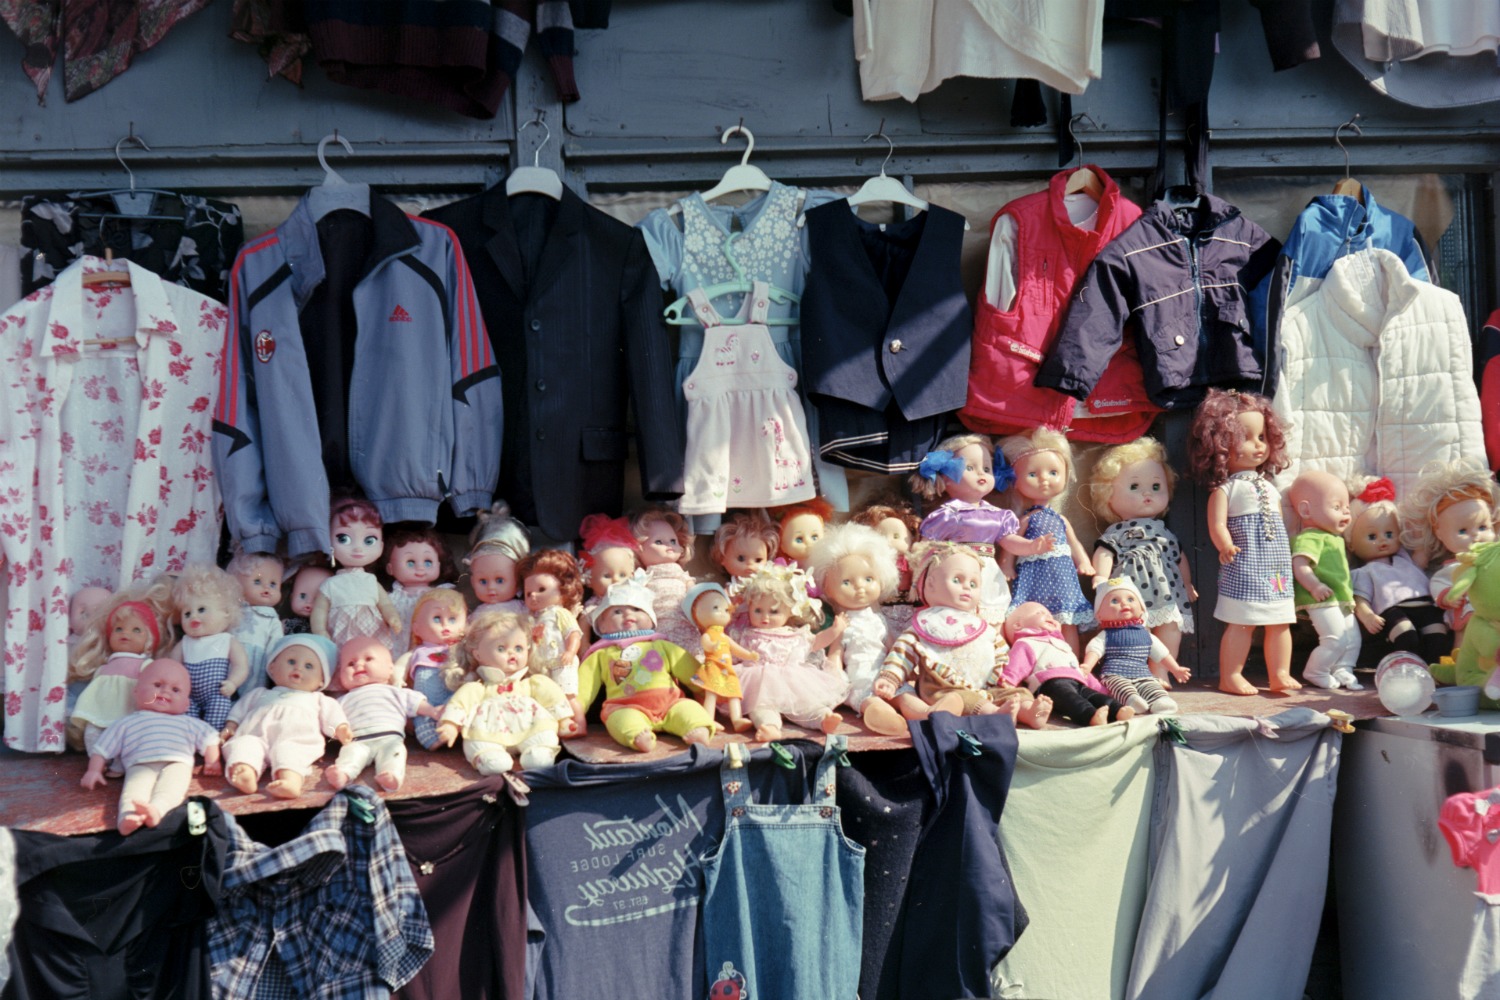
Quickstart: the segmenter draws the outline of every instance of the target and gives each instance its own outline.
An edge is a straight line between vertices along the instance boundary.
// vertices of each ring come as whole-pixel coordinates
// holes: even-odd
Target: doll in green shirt
[[[1304,527],[1291,541],[1295,604],[1298,614],[1310,620],[1319,638],[1319,645],[1309,656],[1302,676],[1305,681],[1326,689],[1348,688],[1354,690],[1364,688],[1352,672],[1361,647],[1361,634],[1355,619],[1351,575],[1342,533],[1351,519],[1348,487],[1335,475],[1320,471],[1301,472],[1288,489],[1285,497]]]

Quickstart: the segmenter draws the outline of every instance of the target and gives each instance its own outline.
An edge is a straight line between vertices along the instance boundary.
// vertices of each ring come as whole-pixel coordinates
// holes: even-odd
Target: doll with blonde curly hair
[[[1495,540],[1495,514],[1500,491],[1491,473],[1478,462],[1430,462],[1420,470],[1415,486],[1399,506],[1402,540],[1421,566],[1441,561],[1428,586],[1432,598],[1445,612],[1453,633],[1455,649],[1461,646],[1464,628],[1473,609],[1466,599],[1452,600],[1449,595],[1460,567],[1457,557],[1477,543]]]
[[[1101,524],[1107,525],[1094,545],[1093,559],[1095,588],[1113,576],[1127,576],[1139,586],[1145,606],[1143,624],[1164,644],[1174,658],[1179,654],[1182,635],[1194,631],[1192,603],[1198,596],[1191,582],[1190,565],[1175,535],[1166,526],[1164,520],[1177,477],[1168,463],[1165,448],[1153,438],[1144,437],[1106,449],[1095,465],[1087,485],[1089,504]]]
[[[1351,484],[1350,523],[1344,533],[1348,551],[1358,561],[1351,573],[1356,618],[1378,645],[1383,656],[1398,651],[1420,656],[1425,663],[1434,663],[1453,650],[1450,627],[1444,622],[1444,615],[1430,595],[1428,577],[1402,547],[1400,517],[1394,486],[1388,478],[1362,477]]]
[[[465,635],[469,620],[467,604],[461,593],[451,588],[433,588],[420,593],[414,606],[409,650],[394,662],[395,683],[407,685],[424,695],[431,705],[440,709],[464,681],[464,671],[458,665],[455,650]],[[419,717],[414,722],[414,734],[425,749],[435,749],[440,745],[435,718]]]
[[[135,710],[134,691],[143,666],[173,644],[168,624],[173,612],[171,578],[163,574],[144,587],[135,587],[112,596],[91,620],[70,657],[70,678],[87,682],[69,718],[66,733],[68,746],[92,753],[92,745],[107,727]]]
[[[1214,617],[1227,625],[1220,643],[1219,690],[1232,694],[1255,695],[1258,689],[1242,676],[1256,627],[1265,628],[1263,646],[1271,690],[1290,691],[1302,687],[1290,676],[1291,626],[1296,616],[1290,545],[1282,515],[1280,497],[1270,479],[1288,464],[1284,431],[1267,398],[1254,394],[1212,389],[1195,412],[1190,433],[1190,461],[1195,477],[1211,488],[1208,504],[1209,537],[1220,555],[1219,594]]]
[[[750,621],[737,637],[746,649],[759,655],[759,660],[741,663],[738,668],[745,709],[760,741],[780,740],[783,716],[800,726],[833,733],[843,720],[836,710],[848,688],[847,676],[835,666],[830,667],[824,652],[837,636],[832,628],[813,634],[810,626],[822,616],[808,592],[809,578],[798,567],[770,564],[750,576],[740,593]]]
[[[1050,546],[1034,554],[1016,554],[1011,601],[1008,611],[1030,600],[1044,605],[1061,625],[1064,637],[1077,653],[1079,647],[1078,631],[1094,624],[1093,606],[1083,594],[1078,575],[1094,576],[1095,568],[1066,517],[1058,511],[1075,479],[1071,448],[1062,433],[1041,427],[1029,435],[1008,436],[1000,442],[1000,450],[1015,472],[1011,500],[1020,518],[1020,535],[1031,543],[1050,539]]]
[[[232,706],[231,699],[250,676],[249,656],[231,631],[239,621],[241,610],[241,585],[232,575],[212,564],[188,565],[172,584],[172,600],[178,615],[183,636],[170,656],[186,666],[192,685],[189,715],[207,722],[217,730],[223,730]]]

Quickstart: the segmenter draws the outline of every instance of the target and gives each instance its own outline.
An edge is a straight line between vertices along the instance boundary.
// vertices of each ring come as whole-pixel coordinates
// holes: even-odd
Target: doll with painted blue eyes
[[[402,630],[402,623],[394,603],[379,581],[366,567],[376,564],[383,552],[383,522],[375,506],[366,500],[346,499],[336,502],[331,513],[330,533],[333,543],[334,575],[323,583],[315,600],[310,621],[312,632],[330,638],[338,645],[358,636],[375,638],[394,651],[397,636]]]

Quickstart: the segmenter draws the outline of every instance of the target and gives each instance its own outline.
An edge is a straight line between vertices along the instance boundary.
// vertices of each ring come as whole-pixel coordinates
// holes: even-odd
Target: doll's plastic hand
[[[450,722],[439,723],[437,730],[437,736],[444,746],[449,747],[453,746],[459,734],[458,727]]]
[[[417,714],[436,720],[441,719],[444,710],[440,707],[434,706],[429,703],[423,703],[417,710]]]
[[[1199,599],[1199,593],[1196,587],[1189,583],[1186,588],[1189,600],[1191,601],[1195,601]]]
[[[94,789],[106,783],[106,779],[101,768],[96,770],[92,766],[85,772],[79,784],[86,789]]]
[[[1309,595],[1316,601],[1324,601],[1331,597],[1333,593],[1331,587],[1325,584],[1320,581],[1315,588],[1309,588]]]
[[[225,742],[234,737],[238,723],[231,721],[227,722],[220,734],[221,740]]]
[[[232,681],[227,681],[219,685],[219,693],[225,697],[230,698],[234,696],[234,693],[240,686]]]
[[[1094,568],[1091,561],[1082,557],[1075,559],[1075,564],[1078,574],[1090,576],[1094,575]]]
[[[1361,606],[1356,606],[1355,615],[1367,632],[1373,635],[1378,634],[1380,630],[1384,628],[1385,622],[1384,618],[1376,613],[1372,609]]]
[[[837,642],[842,637],[848,626],[848,617],[847,612],[841,612],[836,613],[828,630],[831,634],[831,642]]]
[[[887,678],[876,679],[872,689],[874,695],[883,698],[892,698],[896,693],[896,687],[895,683]]]
[[[558,728],[559,736],[565,738],[570,738],[581,734],[583,730],[578,722],[573,717],[568,717],[558,721]]]
[[[1172,677],[1180,682],[1187,682],[1191,677],[1191,673],[1190,669],[1180,665],[1173,667],[1169,667],[1168,670]]]
[[[1054,546],[1054,538],[1050,535],[1043,535],[1034,540],[1034,545],[1031,554],[1036,555],[1044,554],[1051,551]]]
[[[333,731],[333,738],[337,740],[341,743],[354,743],[354,730],[349,728],[349,723],[345,722],[340,722],[338,728]]]
[[[1219,562],[1223,565],[1228,565],[1232,563],[1241,550],[1238,546],[1232,543],[1219,550]]]
[[[402,631],[402,623],[399,617],[393,617],[385,620],[391,631],[395,634],[400,634]]]

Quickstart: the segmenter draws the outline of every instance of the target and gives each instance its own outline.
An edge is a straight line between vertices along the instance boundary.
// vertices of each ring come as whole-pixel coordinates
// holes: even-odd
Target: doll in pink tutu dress
[[[837,710],[848,689],[848,680],[842,670],[827,660],[825,651],[837,636],[831,628],[814,635],[809,624],[822,616],[807,593],[808,579],[803,571],[791,565],[767,565],[746,580],[741,593],[750,623],[735,636],[744,648],[760,656],[757,661],[742,662],[738,667],[745,709],[759,741],[780,740],[783,717],[802,727],[833,733],[843,720]]]

